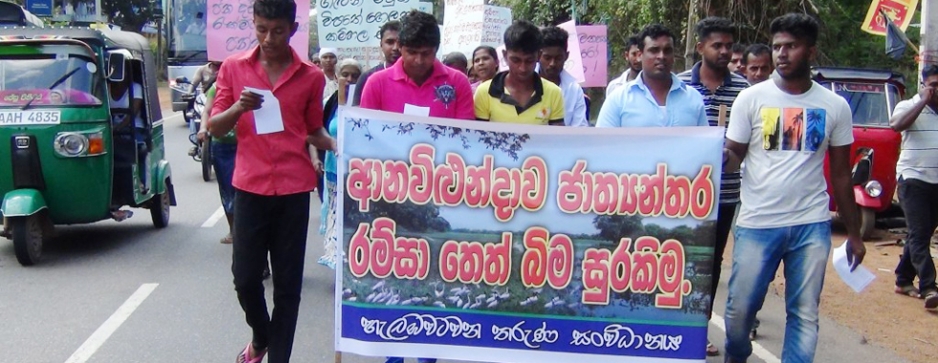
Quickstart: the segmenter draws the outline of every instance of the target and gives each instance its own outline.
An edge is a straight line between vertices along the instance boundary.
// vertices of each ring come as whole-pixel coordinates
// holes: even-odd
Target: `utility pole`
[[[925,64],[938,64],[938,4],[931,0],[921,1],[921,29],[920,27],[921,40],[919,70],[919,77],[921,77],[921,72]],[[919,85],[925,80],[920,79]]]

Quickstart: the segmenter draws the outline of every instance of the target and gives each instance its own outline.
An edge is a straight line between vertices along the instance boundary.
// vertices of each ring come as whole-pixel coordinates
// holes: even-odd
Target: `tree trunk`
[[[691,0],[688,6],[688,15],[685,38],[685,70],[693,67],[694,63],[695,47],[696,43],[695,38],[695,31],[694,31],[697,20],[698,0]]]

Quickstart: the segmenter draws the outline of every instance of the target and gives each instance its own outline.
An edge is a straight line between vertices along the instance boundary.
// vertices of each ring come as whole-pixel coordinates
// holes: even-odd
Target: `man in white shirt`
[[[913,296],[917,295],[925,300],[925,308],[932,311],[938,309],[938,287],[936,287],[936,269],[929,250],[931,238],[938,224],[938,135],[938,66],[931,64],[925,66],[922,73],[923,85],[919,93],[911,99],[900,102],[896,107],[890,122],[891,127],[902,134],[902,145],[897,166],[899,199],[905,215],[908,228],[908,238],[895,271],[897,293]],[[917,275],[919,279],[918,292],[913,285],[913,280]]]
[[[147,129],[142,114],[144,93],[141,85],[128,79],[129,75],[125,73],[125,79],[120,82],[108,82],[109,102],[109,108],[120,112],[112,113],[112,128],[116,130],[125,130],[129,127],[133,127],[133,135],[137,148],[137,158],[139,174],[141,185],[138,186],[142,193],[148,192],[150,186],[145,167],[148,154],[146,145]]]
[[[561,88],[565,111],[564,118],[564,126],[590,127],[584,92],[574,77],[563,69],[569,55],[567,48],[569,34],[564,30],[555,26],[541,29],[544,43],[539,59],[539,73],[541,77],[550,81]]]
[[[628,39],[627,50],[624,56],[627,61],[629,67],[621,76],[610,81],[606,89],[606,97],[609,97],[615,89],[620,87],[634,80],[642,69],[641,52],[642,44],[643,40],[636,34]]]
[[[749,338],[756,313],[763,303],[767,289],[781,263],[785,266],[787,320],[781,362],[812,362],[816,351],[818,332],[818,307],[831,246],[829,198],[823,170],[825,154],[829,155],[831,181],[834,197],[847,229],[848,260],[854,268],[862,262],[866,250],[860,238],[858,212],[854,199],[850,169],[850,148],[853,141],[851,109],[843,98],[811,80],[810,65],[816,56],[819,26],[816,20],[804,14],[788,14],[775,19],[770,25],[774,56],[778,76],[740,92],[733,105],[727,132],[725,158],[731,166],[746,162],[741,191],[741,207],[736,224],[732,267],[726,311],[726,362],[745,362],[752,353],[752,344]]]

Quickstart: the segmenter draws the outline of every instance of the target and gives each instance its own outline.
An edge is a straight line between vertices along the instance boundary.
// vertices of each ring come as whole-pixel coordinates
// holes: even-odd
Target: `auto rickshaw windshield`
[[[64,105],[93,106],[102,104],[103,88],[99,86],[101,78],[98,74],[99,70],[95,63],[81,56],[62,54],[42,54],[26,56],[0,56],[0,108],[11,107],[21,107],[28,104],[32,107],[60,107]]]
[[[898,101],[899,95],[898,89],[894,86],[890,84],[880,84],[845,82],[833,82],[833,88],[836,93],[847,100],[851,110],[854,125],[885,126],[889,125],[889,119],[893,109]]]

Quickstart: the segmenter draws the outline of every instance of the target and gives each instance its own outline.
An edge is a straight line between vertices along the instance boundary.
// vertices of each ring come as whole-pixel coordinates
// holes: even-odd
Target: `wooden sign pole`
[[[720,127],[726,126],[727,122],[726,117],[727,119],[727,106],[725,105],[720,105],[718,117],[718,126],[722,126]]]

